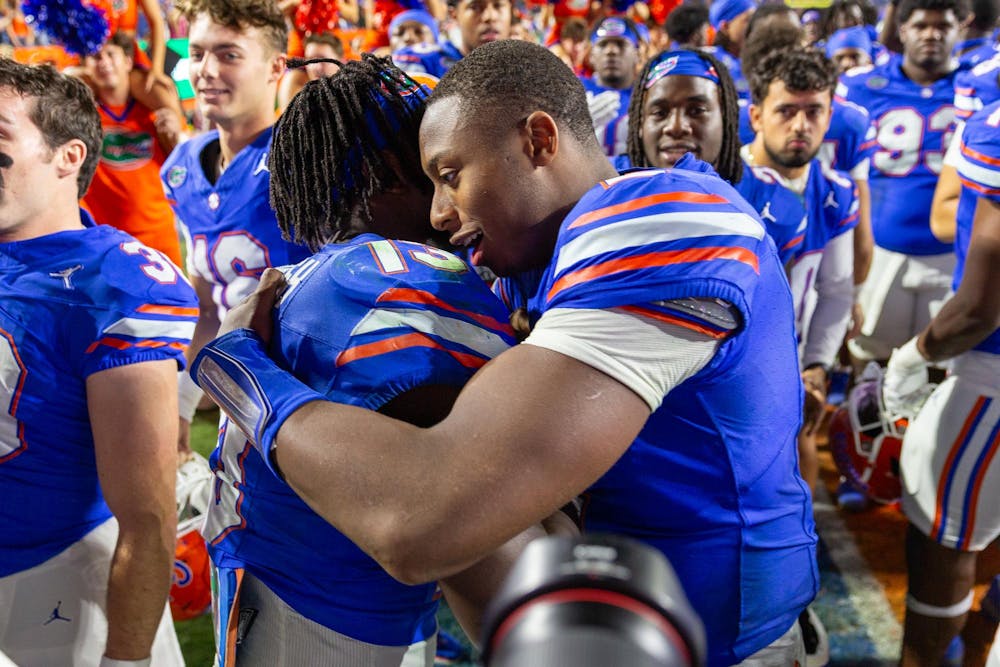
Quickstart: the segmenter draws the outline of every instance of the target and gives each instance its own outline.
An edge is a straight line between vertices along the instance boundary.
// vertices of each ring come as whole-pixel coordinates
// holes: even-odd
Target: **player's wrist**
[[[251,329],[236,329],[212,341],[203,347],[192,365],[191,373],[197,383],[220,407],[236,426],[240,428],[261,455],[269,469],[280,477],[274,461],[273,451],[277,434],[283,424],[295,411],[306,403],[325,398],[279,367],[268,355],[263,340]]]
[[[890,363],[899,369],[917,369],[928,365],[930,362],[922,353],[919,348],[918,341],[918,337],[914,337],[892,352]]]
[[[191,377],[186,371],[178,371],[178,411],[181,418],[189,422],[193,421],[198,405],[203,395],[202,391]]]
[[[99,667],[150,667],[151,663],[151,657],[135,660],[123,660],[110,658],[106,656],[102,656]]]

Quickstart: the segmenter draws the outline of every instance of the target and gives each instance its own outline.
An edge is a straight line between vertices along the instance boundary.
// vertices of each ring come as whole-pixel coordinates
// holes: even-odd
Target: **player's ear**
[[[547,166],[556,155],[559,145],[559,132],[555,120],[547,113],[543,111],[535,111],[526,118],[522,132],[524,136],[526,153],[535,166]]]
[[[760,124],[761,126],[761,115],[762,111],[761,106],[754,103],[751,103],[748,108],[751,127],[754,131],[756,133],[761,131]]]
[[[277,53],[272,59],[270,64],[271,68],[269,79],[269,81],[279,81],[286,71],[287,57],[285,53]]]
[[[73,139],[60,146],[55,150],[54,159],[59,177],[71,177],[75,178],[82,168],[87,156],[87,148],[83,141],[76,139]]]

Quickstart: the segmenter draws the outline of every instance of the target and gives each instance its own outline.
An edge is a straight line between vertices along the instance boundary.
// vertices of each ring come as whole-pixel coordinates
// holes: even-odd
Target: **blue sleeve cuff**
[[[324,396],[313,390],[277,365],[267,354],[263,340],[254,332],[248,329],[238,329],[221,336],[203,347],[192,365],[190,373],[195,382],[216,402],[227,416],[240,428],[260,454],[270,470],[280,477],[272,458],[276,435],[287,418],[305,403],[318,400],[324,400]]]

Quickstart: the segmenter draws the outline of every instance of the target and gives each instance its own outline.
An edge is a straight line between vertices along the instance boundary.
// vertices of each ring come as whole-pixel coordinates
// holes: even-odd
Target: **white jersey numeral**
[[[23,437],[22,424],[16,419],[18,404],[27,374],[12,337],[0,328],[0,404],[5,409],[0,415],[0,464],[11,459],[22,451],[26,446]]]

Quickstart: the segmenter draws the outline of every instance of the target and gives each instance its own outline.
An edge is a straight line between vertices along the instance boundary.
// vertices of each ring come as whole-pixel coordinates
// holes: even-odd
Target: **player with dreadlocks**
[[[336,75],[307,83],[275,126],[269,162],[271,199],[282,232],[318,251],[311,258],[284,270],[290,286],[274,314],[272,355],[301,380],[329,399],[374,410],[426,427],[448,414],[454,397],[476,370],[515,342],[503,307],[471,268],[452,254],[418,243],[434,233],[429,223],[432,187],[420,168],[417,136],[428,90],[384,60],[365,54],[362,60],[344,63]],[[315,513],[248,443],[236,424],[226,418],[213,459],[219,499],[209,511],[204,532],[219,572],[220,656],[255,665],[432,665],[435,657],[437,584],[401,585],[350,540]],[[441,583],[460,619],[476,619],[523,543],[543,532],[533,527],[485,560]],[[225,640],[235,638],[241,608],[256,610],[255,622],[234,647]]]
[[[616,166],[652,167],[671,168],[688,152],[715,167],[721,177],[731,183],[739,182],[742,172],[742,163],[739,156],[738,97],[728,70],[713,56],[702,51],[676,50],[662,52],[647,62],[636,81],[629,108],[628,147],[627,153],[629,164],[621,162]]]

